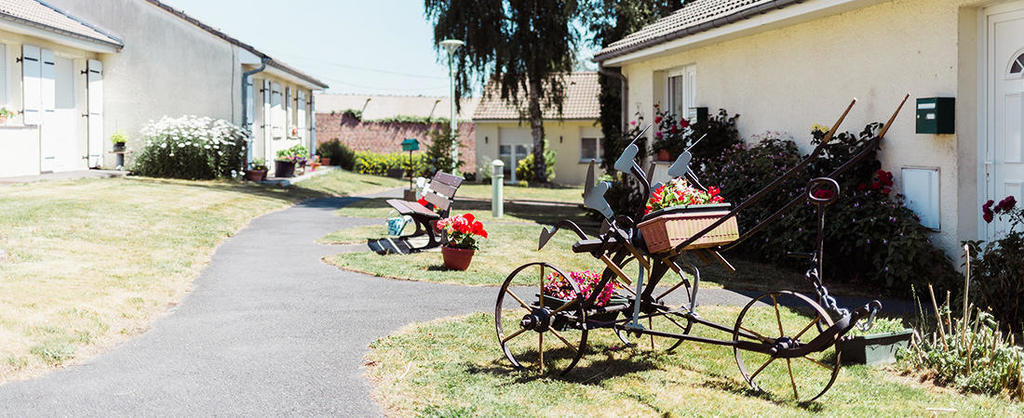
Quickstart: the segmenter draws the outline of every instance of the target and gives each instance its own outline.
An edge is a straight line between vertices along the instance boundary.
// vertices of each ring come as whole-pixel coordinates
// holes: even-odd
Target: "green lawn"
[[[406,186],[408,182],[388,177],[364,175],[338,169],[324,175],[317,176],[303,182],[298,183],[297,187],[309,191],[323,193],[329,195],[362,195],[375,193],[398,187]]]
[[[784,395],[771,396],[751,391],[738,372],[731,348],[684,342],[673,354],[660,350],[650,351],[648,339],[640,339],[640,348],[624,348],[609,330],[596,330],[589,333],[587,355],[565,379],[540,374],[535,370],[513,370],[498,346],[492,314],[479,313],[467,316],[409,325],[394,334],[373,342],[367,355],[367,374],[375,386],[374,395],[389,415],[464,416],[674,416],[687,415],[710,416],[931,416],[930,408],[950,408],[971,416],[1007,416],[1024,414],[1023,405],[1004,398],[960,394],[918,382],[916,378],[881,369],[859,366],[842,368],[833,389],[813,404],[800,404],[784,399]],[[778,361],[765,368],[761,384],[788,390],[789,382],[784,363]],[[739,308],[710,306],[700,310],[704,318],[732,325]],[[787,328],[803,326],[807,319],[783,307],[781,320]],[[756,322],[763,332],[775,324],[774,312],[758,312],[764,320]],[[807,361],[794,365],[799,387],[805,384],[799,377],[814,371]],[[561,344],[549,335],[545,342],[549,357],[556,354]],[[694,334],[727,339],[731,336],[695,327]],[[539,342],[532,331],[518,338],[530,348]]]
[[[441,268],[441,255],[435,252],[402,256],[398,255],[380,256],[370,253],[350,253],[327,258],[331,263],[339,267],[384,277],[458,284],[485,285],[499,285],[514,268],[529,261],[548,261],[566,270],[604,269],[603,263],[588,254],[575,254],[569,250],[577,238],[571,231],[563,230],[541,251],[536,251],[540,230],[564,219],[574,220],[591,236],[596,235],[601,224],[576,205],[540,206],[526,202],[506,202],[505,217],[496,220],[491,216],[490,202],[476,201],[456,201],[455,214],[472,213],[484,223],[490,234],[490,239],[484,240],[469,270],[465,272],[448,271]],[[729,272],[717,264],[706,265],[698,259],[693,260],[701,270],[704,287],[721,287],[752,290],[776,290],[780,288],[811,289],[800,272],[749,261],[726,254],[737,269],[736,273]],[[387,233],[383,220],[392,210],[383,199],[365,199],[338,210],[340,216],[382,219],[380,224],[336,231],[320,239],[325,244],[352,244],[385,237]],[[850,287],[836,287],[841,294],[866,294],[866,290]],[[670,284],[677,282],[670,274],[663,283]],[[394,261],[401,256],[401,262]]]
[[[285,189],[232,182],[163,180],[143,178],[96,179],[0,186],[0,288],[0,382],[35,376],[54,366],[76,361],[107,348],[145,330],[150,321],[178,302],[220,242],[246,225],[252,218],[311,197],[369,192],[391,188],[395,183],[337,171]]]

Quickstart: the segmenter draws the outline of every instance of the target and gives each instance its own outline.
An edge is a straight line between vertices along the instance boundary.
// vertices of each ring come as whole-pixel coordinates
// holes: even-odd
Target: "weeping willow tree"
[[[485,89],[484,95],[499,94],[501,99],[519,109],[520,119],[529,121],[533,140],[534,182],[546,183],[545,171],[543,109],[553,109],[561,116],[566,88],[564,76],[574,69],[576,50],[581,41],[581,34],[576,24],[587,18],[588,7],[575,0],[562,1],[546,0],[425,0],[425,14],[434,24],[435,45],[445,39],[458,39],[466,42],[456,58],[456,102],[477,83],[487,84],[488,80],[494,80],[495,89]],[[437,52],[443,55],[443,48],[437,47]]]

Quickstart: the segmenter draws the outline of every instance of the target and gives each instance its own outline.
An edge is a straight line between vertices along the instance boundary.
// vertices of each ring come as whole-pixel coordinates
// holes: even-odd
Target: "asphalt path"
[[[413,322],[494,309],[498,288],[444,285],[377,278],[340,270],[321,261],[323,257],[353,250],[318,244],[315,240],[334,230],[382,222],[374,219],[341,218],[333,212],[357,198],[316,199],[255,219],[249,226],[224,242],[194,284],[194,289],[171,312],[154,322],[149,330],[106,353],[38,378],[0,386],[0,416],[234,415],[316,415],[377,416],[384,412],[370,397],[371,386],[363,374],[363,358],[371,342]],[[745,304],[751,294],[721,289],[703,289],[700,296],[702,304]],[[858,305],[859,298],[842,302]]]

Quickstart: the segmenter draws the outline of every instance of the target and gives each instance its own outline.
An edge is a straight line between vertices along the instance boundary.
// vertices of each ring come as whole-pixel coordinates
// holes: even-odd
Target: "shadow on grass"
[[[180,180],[130,176],[125,178],[130,181],[140,181],[152,184],[161,184],[182,187],[195,188],[209,190],[221,190],[229,192],[244,193],[264,198],[276,199],[283,202],[294,203],[312,199],[337,197],[327,193],[303,188],[299,186],[284,187],[243,182],[242,183],[222,180]]]
[[[606,380],[652,370],[666,370],[659,363],[658,357],[667,354],[663,352],[638,352],[622,358],[613,358],[608,353],[616,350],[610,347],[598,347],[583,358],[605,355],[601,360],[592,360],[577,366],[564,375],[559,371],[541,374],[528,370],[516,369],[503,357],[495,359],[483,366],[465,363],[466,371],[471,374],[488,374],[502,378],[512,383],[521,384],[547,379],[592,386],[601,386]],[[697,383],[704,387],[722,391],[746,397],[762,399],[778,405],[798,408],[811,412],[824,412],[824,406],[818,402],[806,402],[800,403],[776,397],[769,393],[756,390],[741,380],[685,365],[679,364],[674,366],[682,370],[701,374],[703,378]],[[551,350],[545,350],[545,356],[564,359],[570,357],[572,353],[567,347]],[[517,356],[521,363],[536,364],[538,356],[536,351],[528,351]],[[649,405],[655,410],[660,409],[655,405]]]

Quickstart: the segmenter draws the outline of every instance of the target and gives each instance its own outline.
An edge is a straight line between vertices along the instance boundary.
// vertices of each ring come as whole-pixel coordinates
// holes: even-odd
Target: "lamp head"
[[[446,49],[450,53],[448,54],[452,54],[466,43],[462,42],[464,41],[454,39],[447,39],[440,42],[440,45]]]

